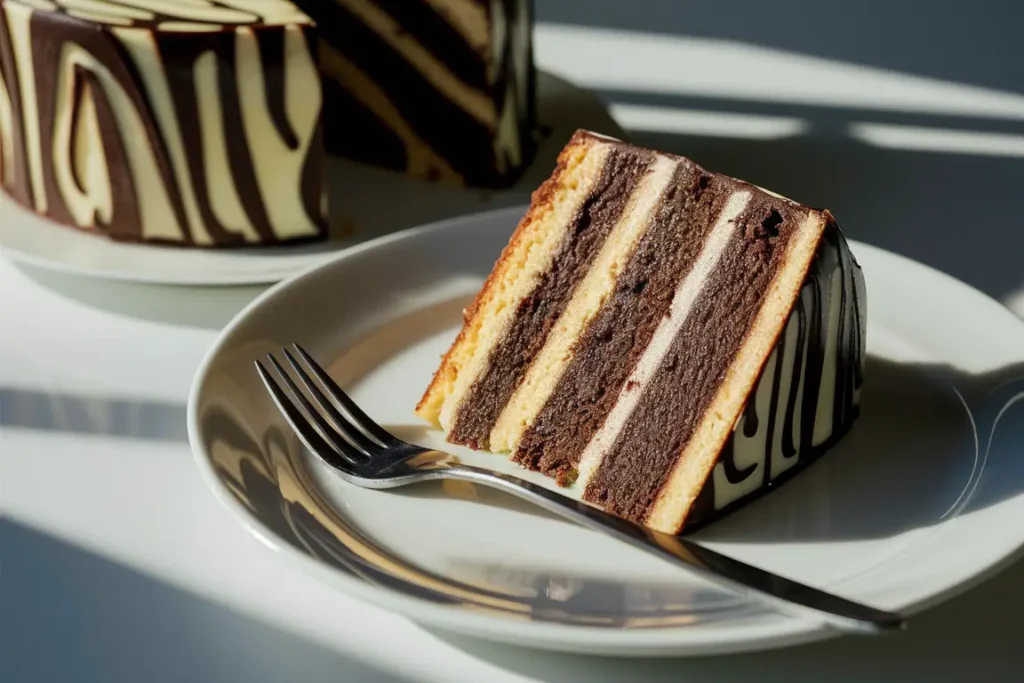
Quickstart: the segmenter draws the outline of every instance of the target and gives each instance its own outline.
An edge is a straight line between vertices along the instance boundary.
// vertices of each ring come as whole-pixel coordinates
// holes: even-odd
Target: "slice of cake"
[[[467,186],[499,188],[513,184],[533,159],[536,149],[535,73],[532,50],[533,0],[295,0],[315,21],[322,41],[321,60],[324,78],[325,142],[330,154],[427,180]]]
[[[798,472],[841,437],[856,418],[864,367],[865,292],[862,274],[832,216],[741,181],[703,169],[686,158],[656,152],[581,131],[564,148],[554,174],[534,194],[532,203],[465,318],[465,323],[417,407],[417,415],[444,429],[450,442],[512,455],[516,462],[579,488],[584,500],[623,517],[672,534],[704,524]]]
[[[116,0],[0,0],[0,187],[18,203],[55,221],[118,240],[204,247],[280,244],[326,237],[320,77],[317,66],[317,44],[311,20],[287,0]]]

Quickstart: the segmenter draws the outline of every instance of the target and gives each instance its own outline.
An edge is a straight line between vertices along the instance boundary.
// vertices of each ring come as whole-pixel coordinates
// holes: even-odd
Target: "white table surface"
[[[521,650],[434,632],[335,592],[296,572],[245,532],[204,486],[193,463],[184,428],[185,402],[194,370],[220,329],[260,288],[185,288],[120,284],[50,273],[0,260],[0,509],[7,520],[0,520],[0,680],[150,681],[211,680],[619,681],[765,681],[816,680],[856,681],[1021,680],[1024,666],[1018,634],[1024,629],[1024,565],[1009,568],[992,580],[914,620],[910,632],[886,639],[843,639],[794,649],[719,658],[638,661],[590,658]],[[850,234],[944,268],[1021,311],[1020,231],[999,226],[1015,214],[1024,168],[1024,96],[726,42],[543,25],[538,30],[538,60],[545,68],[603,92],[617,93],[612,111],[642,141],[671,144],[715,169],[749,177],[806,201],[832,207]],[[991,192],[979,217],[978,187]],[[689,62],[709,65],[701,73],[677,67]]]

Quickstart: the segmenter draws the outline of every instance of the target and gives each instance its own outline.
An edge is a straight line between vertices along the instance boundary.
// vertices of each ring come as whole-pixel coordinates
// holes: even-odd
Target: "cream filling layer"
[[[674,295],[668,316],[661,321],[650,342],[624,386],[607,418],[584,450],[579,463],[579,474],[575,486],[584,490],[635,409],[646,387],[655,375],[698,298],[716,267],[734,231],[735,221],[747,206],[751,195],[749,191],[738,191],[730,196],[715,223],[701,252],[691,270],[679,284]]]
[[[458,367],[456,379],[444,397],[439,416],[440,426],[447,432],[452,430],[458,410],[470,389],[487,367],[492,349],[501,341],[513,320],[520,302],[534,290],[543,274],[551,268],[555,256],[566,237],[565,228],[600,178],[611,146],[606,143],[592,142],[587,144],[584,158],[573,168],[567,170],[556,193],[556,197],[547,213],[534,218],[536,224],[529,227],[529,232],[521,237],[516,249],[505,261],[504,272],[494,279],[496,291],[490,292],[489,305],[476,315],[482,322],[479,329],[471,333],[456,351],[458,356],[469,359],[465,366]]]
[[[572,297],[553,328],[540,352],[531,364],[522,382],[503,410],[490,434],[490,450],[497,452],[514,451],[522,435],[551,395],[572,355],[572,350],[576,341],[610,295],[635,246],[645,232],[665,190],[671,182],[678,162],[664,157],[658,157],[630,198],[622,216],[609,234],[589,270],[574,290]]]

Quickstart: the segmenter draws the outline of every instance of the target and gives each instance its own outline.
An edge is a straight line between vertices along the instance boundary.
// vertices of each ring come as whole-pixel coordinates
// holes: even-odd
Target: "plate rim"
[[[215,474],[210,456],[203,445],[197,410],[209,372],[225,346],[254,313],[275,298],[324,269],[336,267],[339,262],[359,257],[363,253],[428,233],[504,216],[516,221],[526,212],[527,204],[472,213],[433,222],[384,235],[340,250],[322,262],[313,264],[271,286],[243,307],[220,332],[207,350],[192,379],[187,404],[187,429],[193,456],[207,486],[248,532],[271,550],[294,561],[305,573],[356,599],[387,609],[418,622],[452,632],[495,641],[566,652],[643,656],[708,655],[759,651],[826,640],[841,634],[813,621],[790,618],[746,622],[742,627],[750,633],[745,638],[720,642],[713,637],[702,641],[693,638],[695,630],[684,625],[647,629],[619,629],[540,622],[519,622],[498,616],[461,611],[383,588],[335,570],[280,539],[233,496]],[[963,593],[990,579],[1024,556],[1024,539],[1016,546],[979,571],[947,588],[902,609],[909,617]],[[852,252],[872,251],[983,298],[1024,330],[1024,321],[995,298],[943,271],[906,256],[850,238]],[[712,636],[722,628],[730,628],[727,623],[706,628]]]

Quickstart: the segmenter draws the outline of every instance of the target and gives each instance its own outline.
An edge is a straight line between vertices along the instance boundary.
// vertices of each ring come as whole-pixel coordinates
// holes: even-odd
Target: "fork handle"
[[[432,471],[436,478],[458,479],[500,489],[583,526],[606,533],[671,563],[695,571],[707,579],[733,592],[756,599],[781,612],[798,617],[811,617],[841,631],[864,634],[876,634],[904,629],[907,623],[900,615],[866,606],[774,574],[726,556],[685,538],[649,529],[543,487],[516,477],[471,466],[452,463]]]

